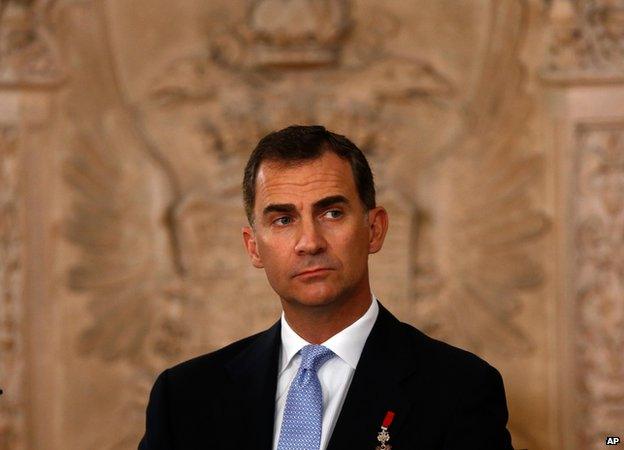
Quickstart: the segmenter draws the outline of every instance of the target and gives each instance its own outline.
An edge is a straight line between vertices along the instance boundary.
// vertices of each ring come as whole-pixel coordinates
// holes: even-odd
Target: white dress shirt
[[[325,450],[327,446],[344,401],[367,338],[377,318],[379,307],[373,294],[370,307],[358,320],[329,339],[321,344],[334,352],[336,356],[321,366],[317,373],[323,392],[323,408],[322,431],[320,443],[320,450]],[[281,315],[281,348],[278,372],[274,429],[273,450],[277,449],[285,405],[289,388],[298,371],[301,361],[301,357],[298,353],[303,347],[310,344],[294,332],[285,319],[284,313]]]

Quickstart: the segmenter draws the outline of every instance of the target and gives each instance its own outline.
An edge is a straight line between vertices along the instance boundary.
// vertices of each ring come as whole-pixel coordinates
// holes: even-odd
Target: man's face
[[[368,291],[368,255],[377,251],[381,248],[387,227],[387,218],[384,208],[378,207],[367,213],[359,197],[349,162],[328,151],[320,157],[294,166],[282,162],[266,161],[261,164],[257,175],[254,214],[254,228],[244,227],[243,234],[246,247],[254,266],[265,270],[269,282],[282,300],[293,305],[320,306],[339,301],[347,301],[363,289]]]

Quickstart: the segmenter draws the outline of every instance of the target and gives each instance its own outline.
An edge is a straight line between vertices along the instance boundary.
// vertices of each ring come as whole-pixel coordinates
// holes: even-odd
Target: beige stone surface
[[[514,447],[540,450],[603,448],[606,435],[624,435],[624,2],[600,0],[252,0],[184,0],[0,0],[0,388],[0,450],[122,450],[135,448],[142,431],[147,395],[157,373],[174,363],[207,352],[271,325],[280,314],[279,304],[261,272],[251,267],[243,250],[240,229],[245,221],[239,187],[246,158],[260,136],[293,123],[320,123],[351,138],[369,156],[378,185],[378,200],[390,213],[390,229],[384,249],[372,258],[373,291],[393,313],[428,333],[482,355],[502,372],[505,381]]]

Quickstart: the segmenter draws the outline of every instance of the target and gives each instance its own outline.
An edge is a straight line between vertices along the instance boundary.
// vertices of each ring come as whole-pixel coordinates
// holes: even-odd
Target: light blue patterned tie
[[[307,345],[301,349],[301,364],[297,374],[292,382],[287,396],[277,450],[319,450],[322,426],[323,401],[322,390],[317,374],[318,369],[335,355],[331,350],[321,345]]]

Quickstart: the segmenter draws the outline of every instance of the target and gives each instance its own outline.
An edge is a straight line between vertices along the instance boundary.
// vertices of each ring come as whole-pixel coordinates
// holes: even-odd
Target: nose
[[[323,252],[326,248],[327,242],[318,228],[317,224],[313,220],[307,221],[303,220],[301,223],[300,234],[295,245],[295,252],[301,255],[310,254],[314,255]]]

